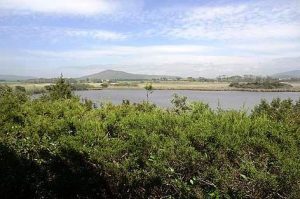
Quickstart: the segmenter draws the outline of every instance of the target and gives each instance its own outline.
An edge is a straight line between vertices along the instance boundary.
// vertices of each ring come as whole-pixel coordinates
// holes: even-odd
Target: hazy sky
[[[101,71],[105,69],[115,69],[138,73],[212,77],[224,74],[271,74],[283,71],[300,69],[300,0],[224,0],[216,1],[206,0],[105,0],[0,0],[0,74],[28,75],[48,77],[58,76],[62,72],[67,76],[80,76]]]

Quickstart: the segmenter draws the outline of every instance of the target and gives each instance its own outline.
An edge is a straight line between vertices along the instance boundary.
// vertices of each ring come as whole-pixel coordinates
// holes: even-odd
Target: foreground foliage
[[[270,103],[264,101],[249,114],[243,111],[235,111],[213,110],[203,103],[187,104],[184,97],[174,96],[174,109],[164,110],[149,103],[131,104],[127,101],[121,105],[107,104],[95,109],[89,101],[82,102],[73,95],[69,86],[61,80],[51,89],[49,94],[31,101],[22,91],[14,91],[7,87],[0,87],[0,198],[7,198],[160,198],[164,197],[171,198],[297,198],[300,194],[300,101],[283,100],[277,99]]]

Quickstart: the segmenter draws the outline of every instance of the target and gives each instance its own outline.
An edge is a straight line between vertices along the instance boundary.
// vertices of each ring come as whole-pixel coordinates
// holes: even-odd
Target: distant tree
[[[154,93],[153,92],[153,88],[152,84],[146,84],[146,86],[144,87],[146,91],[147,102],[149,102],[149,98],[150,94]]]

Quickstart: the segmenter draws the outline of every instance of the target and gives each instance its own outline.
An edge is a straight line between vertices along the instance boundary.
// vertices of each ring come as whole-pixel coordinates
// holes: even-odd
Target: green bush
[[[135,104],[126,103],[119,105],[108,104],[95,109],[87,102],[82,102],[69,92],[68,86],[54,86],[50,93],[54,97],[30,100],[22,93],[13,91],[6,87],[0,87],[0,198],[7,198],[148,198],[297,198],[300,194],[300,144],[299,101],[283,100],[276,99],[270,103],[264,101],[255,108],[251,114],[241,111],[211,110],[208,105],[199,102],[187,104],[186,99],[178,96],[173,100],[176,107],[167,110],[159,108],[149,103]]]

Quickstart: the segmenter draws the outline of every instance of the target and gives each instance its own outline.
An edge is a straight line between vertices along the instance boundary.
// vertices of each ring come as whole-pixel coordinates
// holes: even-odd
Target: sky
[[[41,77],[57,77],[61,72],[67,77],[78,77],[102,71],[108,69],[120,70],[133,73],[171,75],[199,77],[215,77],[219,75],[241,75],[245,74],[268,75],[280,72],[300,69],[300,0],[184,0],[14,0],[0,0],[0,74],[21,75]]]

